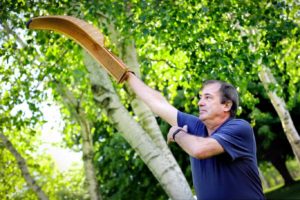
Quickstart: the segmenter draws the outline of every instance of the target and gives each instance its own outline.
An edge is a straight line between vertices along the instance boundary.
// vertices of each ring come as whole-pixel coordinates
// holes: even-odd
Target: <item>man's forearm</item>
[[[142,81],[133,74],[132,73],[128,73],[127,81],[132,90],[134,91],[137,96],[152,108],[153,101],[165,101],[165,98],[157,91],[153,89],[148,86]]]
[[[132,73],[128,72],[127,77],[127,81],[129,85],[138,97],[148,105],[152,111],[153,112],[165,120],[170,124],[173,125],[177,125],[177,109],[176,109],[171,105],[168,102],[162,95],[161,93],[153,89],[148,86],[142,81]]]

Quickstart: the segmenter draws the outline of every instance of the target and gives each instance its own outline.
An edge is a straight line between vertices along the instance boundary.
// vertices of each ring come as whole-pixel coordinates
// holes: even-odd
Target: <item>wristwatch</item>
[[[185,131],[183,129],[179,128],[175,131],[174,132],[172,135],[173,140],[175,141],[175,138],[176,134],[177,134],[181,131]]]

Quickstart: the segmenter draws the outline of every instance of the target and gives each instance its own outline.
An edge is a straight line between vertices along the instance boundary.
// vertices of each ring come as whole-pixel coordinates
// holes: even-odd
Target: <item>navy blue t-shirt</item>
[[[206,159],[201,160],[190,156],[192,172],[194,186],[198,200],[207,200],[205,199],[220,200],[222,199],[227,200],[242,200],[265,199],[263,194],[257,166],[256,153],[256,145],[253,130],[249,123],[244,120],[230,118],[209,136],[206,128],[199,118],[195,117],[195,116],[184,113],[178,111],[177,119],[178,121],[178,126],[182,127],[187,124],[188,128],[188,133],[198,136],[205,137],[211,137],[217,140],[224,149],[225,153]]]

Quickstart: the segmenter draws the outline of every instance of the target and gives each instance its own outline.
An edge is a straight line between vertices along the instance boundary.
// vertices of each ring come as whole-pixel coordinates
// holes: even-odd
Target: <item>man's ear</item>
[[[226,101],[224,105],[226,106],[224,106],[225,110],[226,111],[230,111],[233,104],[232,101]]]

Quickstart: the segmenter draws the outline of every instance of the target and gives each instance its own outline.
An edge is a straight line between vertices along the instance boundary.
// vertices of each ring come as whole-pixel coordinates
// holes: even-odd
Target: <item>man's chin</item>
[[[200,114],[198,118],[202,121],[205,120],[205,117],[201,115]]]

